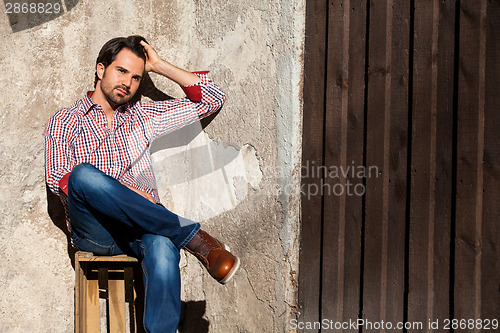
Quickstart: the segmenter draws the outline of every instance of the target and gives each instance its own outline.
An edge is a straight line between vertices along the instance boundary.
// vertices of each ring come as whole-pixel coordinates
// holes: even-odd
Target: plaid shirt
[[[221,108],[226,98],[224,92],[207,77],[207,72],[194,72],[201,78],[202,82],[186,87],[182,87],[187,96],[186,98],[154,102],[145,102],[127,103],[119,107],[114,113],[111,128],[108,127],[107,119],[101,107],[91,100],[91,91],[84,98],[77,101],[70,107],[58,111],[49,120],[46,127],[45,147],[46,157],[46,180],[51,191],[60,196],[64,203],[65,197],[61,188],[61,180],[65,179],[76,165],[82,163],[90,163],[108,175],[129,185],[152,195],[156,202],[160,202],[152,167],[149,149],[151,143],[155,138],[183,127],[213,113]]]

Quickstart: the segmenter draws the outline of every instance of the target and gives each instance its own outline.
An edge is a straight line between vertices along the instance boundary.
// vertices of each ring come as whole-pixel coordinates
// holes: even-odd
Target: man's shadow
[[[182,302],[182,307],[179,328],[179,333],[203,333],[208,332],[209,322],[203,318],[206,310],[206,301],[189,301],[187,302]],[[187,145],[190,142],[213,120],[220,110],[210,116],[203,119],[199,122],[186,126],[179,130],[167,134],[156,140],[153,149],[157,151],[174,147]],[[75,268],[75,254],[77,250],[71,245],[71,235],[66,224],[66,217],[64,208],[58,196],[52,193],[46,183],[47,205],[47,209],[49,216],[56,227],[60,229],[66,237],[67,243],[67,252],[73,268]],[[132,101],[140,100],[142,95],[154,101],[168,100],[173,98],[156,88],[149,75],[146,72],[137,93]]]
[[[206,310],[206,301],[205,300],[201,301],[194,301],[182,302],[181,309],[180,324],[179,322],[178,331],[180,333],[205,333],[209,332],[209,321],[204,318]]]
[[[28,29],[32,28],[55,19],[63,15],[73,9],[80,0],[72,0],[32,1],[25,2],[23,1],[12,1],[4,0],[4,7],[13,33],[19,32]]]

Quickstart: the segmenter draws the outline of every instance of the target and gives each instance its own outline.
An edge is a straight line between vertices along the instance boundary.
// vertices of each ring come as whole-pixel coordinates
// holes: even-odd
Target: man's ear
[[[102,78],[104,74],[105,67],[102,63],[98,63],[96,66],[96,73],[99,79],[102,80]]]

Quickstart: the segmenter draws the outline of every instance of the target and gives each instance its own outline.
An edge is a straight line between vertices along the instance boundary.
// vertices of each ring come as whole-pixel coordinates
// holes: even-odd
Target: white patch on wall
[[[262,175],[255,149],[250,145],[245,145],[239,149],[227,144],[212,141],[205,132],[201,131],[191,139],[188,130],[181,140],[175,133],[169,138],[162,137],[156,141],[151,148],[153,164],[162,203],[173,212],[186,218],[198,221],[203,221],[211,218],[233,209],[246,198],[251,190],[258,190]],[[176,142],[182,142],[186,138],[192,140],[185,144],[175,146]]]

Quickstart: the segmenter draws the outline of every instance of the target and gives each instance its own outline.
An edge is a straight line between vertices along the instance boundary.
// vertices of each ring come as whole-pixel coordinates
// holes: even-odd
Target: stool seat
[[[101,328],[106,327],[108,332],[143,332],[143,291],[142,272],[139,262],[136,258],[125,255],[107,256],[97,256],[88,252],[78,251],[75,255],[75,332],[101,332]]]

